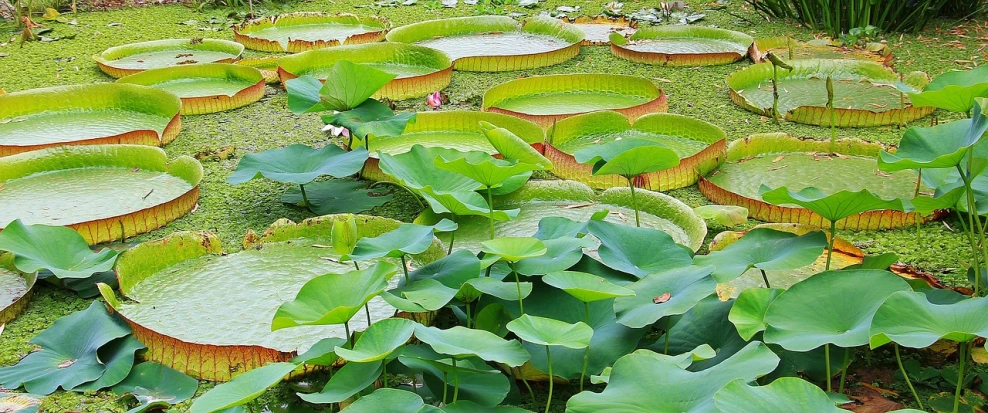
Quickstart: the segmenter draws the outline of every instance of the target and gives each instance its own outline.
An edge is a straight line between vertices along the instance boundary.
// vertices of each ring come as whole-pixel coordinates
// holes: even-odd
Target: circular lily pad
[[[771,52],[787,60],[802,59],[853,59],[869,61],[882,64],[886,66],[891,66],[893,58],[891,49],[887,44],[871,42],[866,44],[863,48],[851,47],[846,47],[839,41],[835,41],[829,38],[818,39],[807,42],[800,41],[787,37],[775,37],[771,38],[756,39],[750,53],[752,60],[756,62],[767,62],[766,53]]]
[[[334,14],[301,12],[248,21],[234,28],[234,39],[249,49],[270,52],[286,52],[293,53],[345,44],[352,44],[380,42],[391,25],[387,20],[375,16],[361,17],[345,13]]]
[[[181,129],[180,111],[181,103],[177,97],[167,92],[144,86],[119,84],[92,84],[84,85],[61,86],[29,90],[0,95],[0,157],[49,147],[69,145],[114,144],[136,144],[160,146],[173,141]]]
[[[548,17],[534,17],[525,19],[520,23],[507,16],[476,16],[427,21],[412,24],[394,29],[387,36],[388,42],[412,43],[437,49],[447,54],[454,62],[455,70],[487,72],[522,70],[555,65],[575,57],[579,52],[581,43],[584,37],[582,31],[570,24]]]
[[[563,17],[562,18],[583,31],[585,35],[582,45],[586,46],[609,45],[609,38],[612,32],[626,37],[631,35],[637,31],[638,22],[624,17],[613,18],[603,15],[599,15],[594,17],[581,16],[574,19]]]
[[[198,185],[203,173],[200,163],[189,156],[181,156],[169,162],[163,150],[154,147],[135,145],[90,145],[52,148],[5,157],[0,169],[0,226],[5,226],[15,219],[20,219],[26,224],[38,224],[67,226],[78,231],[90,245],[128,237],[158,228],[192,210],[196,204],[199,193]]]
[[[616,43],[611,41],[611,51],[616,56],[630,61],[657,65],[680,66],[706,66],[727,64],[742,60],[747,54],[755,39],[743,33],[722,29],[694,26],[655,26],[638,30],[624,42]]]
[[[26,307],[30,299],[32,288],[36,280],[36,273],[26,274],[16,270],[13,265],[12,260],[12,255],[8,254],[0,258],[0,325],[10,322],[20,314]]]
[[[343,325],[289,328],[272,331],[272,321],[280,305],[293,299],[304,284],[314,277],[328,273],[344,273],[354,269],[353,262],[342,263],[331,247],[331,230],[335,215],[307,219],[297,224],[287,220],[278,220],[260,236],[248,231],[242,251],[225,254],[219,241],[213,234],[180,232],[156,241],[140,244],[121,255],[116,264],[121,293],[128,300],[119,300],[106,290],[107,301],[133,328],[135,337],[148,346],[147,358],[201,379],[223,381],[238,373],[274,362],[287,361],[324,338],[345,336]],[[358,237],[372,237],[397,228],[401,222],[379,217],[356,216]],[[396,311],[379,296],[369,302],[372,320],[380,321],[394,316]],[[418,266],[440,258],[444,253],[437,239],[428,250],[412,259],[413,265]],[[367,325],[366,315],[361,311],[349,321],[351,330],[364,330]],[[389,282],[393,288],[401,277],[400,273]],[[361,269],[373,262],[360,262]]]
[[[269,84],[274,84],[279,83],[280,80],[278,72],[278,67],[279,57],[270,56],[269,57],[253,58],[241,59],[233,63],[235,64],[255,68],[259,70],[263,76],[266,83]]]
[[[759,192],[762,184],[771,188],[786,187],[794,192],[813,186],[830,195],[843,190],[858,191],[866,189],[884,199],[902,198],[913,199],[917,177],[910,171],[900,171],[889,174],[879,171],[876,156],[883,148],[878,144],[854,140],[838,140],[835,149],[836,155],[830,155],[830,142],[796,138],[785,134],[773,134],[759,134],[732,142],[727,151],[727,161],[715,172],[700,180],[699,189],[709,199],[717,204],[736,205],[748,208],[750,217],[762,221],[799,223],[819,227],[829,227],[829,222],[815,213],[797,206],[775,206],[763,201]],[[854,215],[836,222],[838,228],[866,230],[888,229],[914,225],[917,219],[933,219],[939,215],[923,218],[918,214],[887,210],[877,210]]]
[[[612,110],[620,113],[632,120],[650,113],[668,111],[668,99],[664,92],[647,79],[636,76],[605,74],[563,74],[521,78],[497,85],[485,92],[482,109],[486,111],[511,115],[537,123],[544,127],[548,127],[561,120],[574,115],[604,110]]]
[[[596,112],[569,118],[556,123],[547,133],[547,142],[544,155],[554,163],[553,174],[563,178],[582,182],[598,189],[627,186],[626,180],[618,175],[592,175],[592,165],[578,163],[573,157],[576,152],[587,147],[620,139],[634,139],[657,142],[675,151],[681,159],[679,166],[661,171],[641,175],[634,180],[637,187],[663,191],[693,185],[699,177],[715,169],[725,159],[726,145],[726,133],[717,126],[698,120],[675,114],[650,114],[637,119],[633,124],[616,112]]]
[[[199,64],[193,65],[162,68],[145,71],[119,79],[117,83],[138,84],[164,90],[178,96],[182,102],[181,113],[189,115],[219,112],[245,106],[263,98],[265,84],[263,76],[259,70],[253,68],[231,64]]]
[[[421,96],[448,87],[452,78],[452,60],[441,51],[417,45],[397,43],[371,43],[373,44],[351,45],[309,51],[281,58],[278,62],[278,73],[283,83],[290,79],[305,75],[311,76],[323,81],[338,61],[345,60],[369,66],[397,76],[376,93],[374,97],[383,97],[395,100],[400,100]]]
[[[929,81],[928,77],[920,72],[909,73],[901,82],[898,74],[878,63],[856,60],[804,59],[789,62],[795,68],[791,72],[781,68],[777,71],[779,96],[778,111],[786,120],[813,125],[830,126],[830,111],[826,108],[827,98],[826,78],[830,76],[833,80],[836,127],[864,127],[908,122],[932,114],[934,107],[912,107],[908,95],[902,95],[896,85],[906,89],[902,93],[919,92]],[[731,98],[737,105],[758,114],[772,116],[773,97],[772,78],[773,67],[771,63],[759,63],[729,75],[727,79]]]
[[[497,153],[494,147],[490,144],[479,123],[483,121],[507,129],[525,141],[533,145],[537,150],[541,150],[544,137],[542,129],[533,123],[502,114],[467,111],[442,111],[438,112],[422,112],[417,114],[416,123],[409,123],[399,137],[389,137],[371,138],[371,154],[361,174],[366,178],[374,180],[391,180],[379,169],[377,152],[381,151],[390,155],[396,155],[407,152],[416,144],[426,147],[440,147],[468,151],[483,151],[493,154]]]
[[[238,59],[244,49],[243,45],[231,41],[216,39],[166,39],[123,45],[109,48],[102,53],[93,57],[102,71],[111,77],[118,78],[145,70],[173,66],[207,63],[230,63]]]
[[[535,233],[542,218],[551,217],[563,217],[578,221],[588,221],[594,213],[605,209],[609,211],[606,221],[635,226],[635,215],[628,188],[611,188],[598,195],[589,187],[579,182],[554,180],[530,181],[520,189],[510,195],[494,198],[496,209],[508,209],[521,208],[517,217],[509,221],[495,223],[496,237],[527,237]],[[706,224],[687,206],[677,199],[658,192],[638,191],[636,195],[640,210],[641,226],[661,230],[667,233],[678,243],[689,247],[694,251],[699,250],[707,231]],[[457,217],[458,228],[455,232],[454,249],[466,249],[480,252],[481,243],[490,239],[488,218],[483,216]],[[427,210],[416,220],[423,223],[435,222],[439,218]],[[447,241],[450,233],[439,234],[440,239]]]

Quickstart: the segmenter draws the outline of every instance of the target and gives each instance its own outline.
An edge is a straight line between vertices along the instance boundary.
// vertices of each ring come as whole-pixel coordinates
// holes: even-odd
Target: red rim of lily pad
[[[267,84],[275,84],[280,82],[278,67],[279,58],[274,56],[267,56],[269,57],[251,58],[241,59],[233,63],[235,64],[250,67],[257,69],[261,72]]]
[[[835,41],[829,38],[824,38],[805,42],[782,36],[769,38],[755,39],[754,44],[750,51],[751,60],[757,63],[767,62],[766,53],[771,51],[787,60],[814,58],[844,58],[868,61],[879,63],[885,66],[891,67],[893,62],[893,52],[887,43],[869,42],[862,48],[847,48],[839,41]],[[789,58],[789,45],[792,45],[794,57]]]
[[[100,54],[93,57],[102,71],[111,77],[119,78],[145,70],[163,67],[203,63],[231,63],[238,60],[244,49],[243,45],[228,40],[200,39],[166,39],[121,45],[109,48]],[[175,53],[172,57],[156,64],[139,65],[132,64],[142,62],[141,58],[126,65],[122,60],[148,53]],[[195,53],[209,53],[207,55],[196,58]]]
[[[695,26],[654,26],[656,27],[641,28],[627,38],[626,44],[618,44],[612,41],[610,45],[612,54],[620,58],[634,62],[656,65],[673,66],[708,66],[729,64],[744,59],[749,53],[754,41],[752,37],[740,32],[716,28]],[[702,42],[720,42],[719,46],[712,51],[684,50],[657,51],[635,50],[630,43],[640,42],[684,41],[694,40]]]
[[[724,170],[720,170],[699,178],[699,189],[703,195],[716,204],[741,206],[748,209],[750,218],[766,222],[797,223],[821,228],[829,226],[829,221],[809,210],[801,207],[773,205],[751,195],[742,195],[715,183],[710,179]],[[775,155],[780,161],[791,155],[798,156],[814,156],[818,153],[830,158],[830,142],[804,138],[799,138],[783,133],[771,133],[767,134],[757,134],[732,142],[727,149],[727,157],[725,165],[735,165],[757,158],[766,158]],[[925,222],[945,216],[946,211],[937,211],[926,217],[914,212],[907,213],[889,210],[877,210],[862,213],[839,220],[836,224],[838,229],[870,230],[891,229],[915,225],[917,219]],[[855,139],[837,140],[834,150],[837,154],[833,161],[840,161],[846,158],[875,158],[880,151],[885,149],[881,144],[867,142]],[[837,166],[833,177],[852,171]],[[783,169],[785,164],[780,164],[774,169]],[[794,181],[802,177],[791,177]],[[758,171],[749,171],[751,175]],[[841,182],[839,178],[833,182]],[[803,188],[790,188],[796,190]]]
[[[628,137],[648,139],[648,135],[659,138],[668,136],[698,143],[704,147],[682,159],[678,166],[662,171],[644,174],[634,179],[634,186],[662,192],[695,184],[699,177],[717,168],[726,157],[726,133],[718,127],[706,122],[675,114],[651,114],[639,118],[633,123],[614,112],[595,112],[566,119],[557,123],[548,131],[544,154],[554,165],[552,173],[562,178],[582,182],[598,189],[627,186],[626,179],[617,175],[592,176],[592,165],[578,163],[574,158],[574,154],[557,148],[566,142],[585,136],[629,133]]]
[[[585,37],[581,45],[584,46],[597,46],[606,45],[610,44],[609,35],[612,31],[624,35],[631,35],[638,29],[638,21],[629,19],[623,16],[617,18],[604,15],[598,15],[593,17],[585,16],[581,16],[574,18],[563,16],[558,18],[579,28],[584,31]]]
[[[605,74],[562,74],[520,78],[494,86],[483,95],[482,111],[506,114],[533,122],[547,128],[559,121],[574,116],[602,110],[609,110],[617,112],[632,120],[651,113],[667,112],[668,108],[668,97],[663,90],[647,79],[637,76]],[[566,101],[566,94],[581,95],[590,95],[597,94],[623,97],[635,101],[612,107],[600,106],[583,109],[566,110],[556,113],[540,110],[536,113],[524,110],[512,110],[505,107],[510,102],[527,98],[541,100],[554,95],[554,99]]]
[[[131,75],[118,79],[117,83],[135,84],[158,88],[178,95],[182,101],[181,114],[190,115],[220,112],[248,105],[259,100],[264,96],[265,80],[261,72],[255,68],[230,64],[216,63],[218,64],[202,64],[153,69]],[[221,86],[212,90],[202,83],[196,86],[197,82],[210,82]],[[181,90],[172,89],[172,85],[177,85]]]
[[[247,21],[233,28],[235,41],[249,49],[267,52],[283,52],[294,53],[346,44],[353,44],[370,43],[382,41],[391,25],[386,19],[374,16],[361,17],[348,13],[341,13],[333,14],[313,12],[298,12]],[[339,25],[366,26],[373,29],[349,35],[341,42],[338,38],[313,40],[291,39],[284,45],[276,40],[267,39],[255,36],[258,31],[280,27],[300,26],[303,25]]]

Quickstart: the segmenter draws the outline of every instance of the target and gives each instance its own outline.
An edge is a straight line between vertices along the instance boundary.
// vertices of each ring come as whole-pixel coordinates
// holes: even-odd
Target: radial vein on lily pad
[[[509,323],[505,327],[521,339],[533,344],[545,346],[548,366],[549,382],[549,390],[545,409],[545,413],[548,413],[551,405],[554,379],[550,346],[561,346],[573,349],[581,349],[589,347],[593,334],[593,330],[588,324],[581,322],[572,324],[550,318],[540,317],[535,317],[524,314]]]
[[[665,170],[679,165],[680,159],[675,151],[656,142],[639,139],[620,139],[601,144],[593,145],[575,152],[574,157],[577,162],[592,165],[592,175],[620,175],[627,179],[631,194],[632,203],[635,211],[636,226],[640,226],[640,215],[635,194],[635,186],[634,179],[643,174]]]

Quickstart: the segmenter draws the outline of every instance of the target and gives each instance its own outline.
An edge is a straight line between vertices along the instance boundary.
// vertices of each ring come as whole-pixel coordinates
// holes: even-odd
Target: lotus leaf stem
[[[759,269],[761,273],[763,279],[765,283],[766,288],[771,288],[769,280],[768,280],[766,271],[763,269]]]
[[[549,381],[549,388],[547,400],[545,409],[544,413],[548,413],[551,405],[552,396],[553,392],[554,380],[550,347],[547,345],[545,345],[548,365]]]
[[[629,186],[631,193],[632,205],[634,209],[635,213],[636,226],[640,228],[640,222],[639,211],[636,198],[635,188],[632,181],[633,177],[626,176],[627,181],[628,179]]]
[[[981,272],[982,264],[988,263],[988,252],[985,238],[977,211],[977,207],[972,188],[972,179],[966,174],[961,166],[957,165],[956,167],[964,183],[967,197],[968,209],[967,213],[968,217],[968,231],[972,233],[970,240],[972,244],[973,260],[975,271],[974,296],[980,296],[981,291],[980,286],[982,282],[982,274]],[[973,150],[968,150],[969,160],[968,158],[969,167],[973,159]],[[976,235],[979,242],[975,242],[974,235]],[[978,256],[979,248],[981,253],[982,257]],[[980,249],[978,246],[980,241]]]
[[[838,393],[843,394],[846,376],[847,370],[850,364],[851,360],[851,348],[845,348],[844,360],[842,364],[842,372],[840,378],[839,389]]]
[[[832,155],[836,153],[836,131],[834,101],[835,97],[832,79],[829,75],[826,80],[827,98],[827,106],[830,116],[830,154]]]
[[[773,118],[776,124],[780,123],[779,119],[778,104],[779,97],[777,83],[777,66],[773,63],[773,75],[772,79],[773,95],[773,105],[772,112]]]
[[[495,234],[494,211],[494,207],[492,199],[492,190],[489,186],[487,189],[487,198],[489,209],[490,236],[491,240],[495,239]]]
[[[910,380],[907,372],[903,365],[900,354],[899,345],[896,343],[894,343],[894,351],[897,363],[907,385],[915,399],[920,409],[923,410],[924,408],[920,398],[917,393]]]
[[[581,372],[580,381],[580,391],[583,391],[585,375],[588,368],[588,365],[590,353],[590,345],[588,345],[585,350],[583,364]],[[585,313],[585,322],[590,326],[590,311],[589,302],[584,301]]]
[[[471,313],[471,307],[470,303],[466,303],[464,304],[466,316],[466,326],[467,328],[471,328],[471,318],[472,320]]]
[[[369,328],[372,323],[371,314],[369,308],[369,304],[365,303],[364,307],[367,320],[367,325]]]
[[[518,273],[515,269],[514,264],[509,262],[509,266],[515,278],[517,291],[519,300],[519,310],[522,316],[525,314],[523,306],[523,300],[521,288],[520,283],[520,278]]]
[[[383,365],[383,369],[381,377],[382,381],[382,385],[384,389],[389,387],[387,376],[387,364],[386,361]]]
[[[532,400],[532,403],[533,407],[536,403],[536,400],[534,394],[534,393],[529,383],[523,373],[520,367],[516,368],[517,372],[517,376],[521,378],[523,382],[523,383],[528,391]]]
[[[346,338],[345,344],[348,348],[352,349],[352,345],[350,343],[350,339],[351,335],[348,323],[348,321],[344,323]]]
[[[832,392],[832,387],[831,378],[832,380],[830,361],[830,350],[829,343],[824,345],[825,361],[826,386],[826,390],[828,393]]]
[[[958,413],[959,409],[961,391],[963,386],[964,376],[964,370],[966,363],[966,351],[967,347],[970,342],[964,342],[959,344],[959,360],[958,375],[954,398],[953,413]]]
[[[458,374],[458,370],[456,366],[456,359],[455,357],[451,359],[452,361],[452,371],[453,375],[454,385],[453,403],[456,403],[458,399],[459,385]]]
[[[669,331],[671,328],[671,317],[666,317],[665,334],[664,332],[665,337],[664,348],[663,354],[669,355],[669,349],[670,335]]]
[[[969,243],[973,252],[973,259],[977,262],[977,257],[978,245],[973,234],[974,230],[969,230],[968,225],[959,211],[955,209],[958,221],[960,222],[963,232],[967,235]],[[974,265],[976,280],[977,281],[980,276],[980,265]],[[975,282],[974,289],[975,287],[975,296],[978,296],[979,290],[978,292],[980,282]]]
[[[447,386],[448,380],[448,373],[444,372],[443,374],[444,378],[443,383],[443,391],[442,404],[445,405],[447,404],[448,384]]]
[[[830,236],[827,254],[827,258],[826,262],[825,271],[829,271],[831,266],[831,261],[833,253],[836,237],[836,221],[831,221],[830,232]],[[829,359],[828,364],[829,366]]]
[[[451,231],[450,234],[450,239],[448,247],[447,254],[448,255],[452,253],[453,245],[455,238],[456,231]],[[453,215],[452,216],[452,221],[456,221],[455,217],[456,218],[455,214]]]
[[[407,285],[410,283],[409,279],[409,275],[407,267],[407,263],[406,261],[405,254],[402,254],[400,258],[404,275],[405,284]]]
[[[309,202],[307,198],[307,195],[304,186],[304,184],[299,184],[303,205],[304,207],[308,208],[309,206]]]

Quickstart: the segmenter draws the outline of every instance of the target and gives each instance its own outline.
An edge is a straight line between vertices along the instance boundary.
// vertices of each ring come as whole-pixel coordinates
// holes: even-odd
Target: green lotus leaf
[[[287,81],[286,86],[289,98],[288,107],[293,113],[306,113],[324,111],[336,111],[343,112],[352,110],[364,103],[376,92],[397,76],[368,66],[343,60],[337,62],[326,75],[324,84],[311,76],[305,76]]]
[[[393,198],[393,194],[375,194],[374,190],[366,189],[366,182],[334,179],[333,180],[317,181],[305,184],[305,197],[302,196],[301,188],[296,186],[290,186],[282,196],[281,201],[283,203],[306,207],[317,215],[326,215],[342,213],[357,213],[364,212],[385,204]]]
[[[518,407],[510,406],[483,407],[469,400],[460,400],[455,403],[443,406],[442,411],[449,413],[533,413],[529,410],[523,409]]]
[[[295,363],[273,363],[254,369],[235,377],[229,382],[220,384],[197,398],[190,407],[190,413],[210,413],[242,405],[255,399],[260,396],[269,388],[279,383],[290,373],[298,367]]]
[[[949,71],[937,77],[926,86],[921,93],[910,93],[909,96],[914,105],[921,106],[932,106],[954,112],[967,113],[971,111],[976,97],[988,97],[988,67],[980,66],[969,70],[961,71]]]
[[[388,105],[373,99],[369,99],[353,109],[321,117],[325,124],[345,128],[350,131],[351,135],[363,139],[368,136],[383,137],[395,137],[401,135],[408,123],[415,123],[416,113],[405,113],[395,114]]]
[[[639,228],[602,221],[590,221],[588,228],[591,234],[598,238],[602,242],[598,252],[601,262],[611,268],[631,274],[641,278],[649,274],[692,265],[693,259],[691,251],[676,243],[667,233],[649,228]]]
[[[0,392],[0,408],[6,409],[11,413],[37,413],[40,409],[42,401],[40,397],[28,394]]]
[[[742,339],[728,317],[733,304],[732,300],[722,301],[716,296],[711,296],[702,300],[678,319],[668,332],[668,351],[666,351],[666,336],[659,337],[648,349],[665,354],[692,354],[692,364],[683,367],[691,371],[701,371],[716,365],[735,354],[748,344],[748,340]]]
[[[529,359],[529,355],[517,341],[505,340],[489,332],[485,331],[468,329],[460,326],[456,326],[446,330],[418,325],[415,330],[415,337],[439,353],[449,355],[459,359],[470,357],[478,357],[484,360],[505,364],[514,367],[519,366]]]
[[[41,350],[31,353],[21,360],[16,365],[0,368],[0,386],[10,389],[15,389],[22,386],[30,393],[48,395],[60,388],[71,389],[83,384],[97,380],[104,374],[107,368],[99,359],[98,351],[113,341],[129,335],[131,330],[121,321],[110,316],[102,303],[94,302],[85,310],[76,312],[55,321],[53,325],[36,336],[28,342],[40,346]]]
[[[522,164],[528,164],[539,170],[550,170],[554,167],[551,162],[524,140],[507,128],[497,126],[487,121],[479,121],[480,127],[488,141],[494,148],[504,159]]]
[[[451,397],[455,392],[454,381],[452,375],[456,370],[456,380],[459,384],[459,401],[468,400],[485,407],[494,407],[503,401],[510,391],[510,386],[507,377],[499,371],[490,367],[482,360],[476,357],[460,358],[455,359],[455,368],[453,364],[454,360],[448,356],[437,353],[425,345],[403,347],[398,361],[414,372],[421,372],[424,382],[425,388],[437,397],[447,393]]]
[[[117,257],[117,251],[106,248],[94,253],[80,234],[70,228],[37,224],[33,225],[25,225],[18,219],[8,224],[0,234],[0,249],[14,254],[14,264],[19,270],[29,274],[46,268],[59,278],[89,278],[93,273],[111,271]]]
[[[118,78],[144,70],[164,67],[188,65],[195,63],[211,63],[232,62],[240,56],[244,49],[243,45],[227,40],[201,39],[167,39],[135,43],[112,47],[93,57],[104,72],[113,77]]]
[[[387,286],[387,280],[399,270],[394,264],[379,262],[370,267],[341,274],[327,274],[313,278],[304,284],[294,300],[282,304],[278,309],[272,321],[272,331],[284,328],[305,325],[343,324],[349,321],[369,300],[382,292]]]
[[[620,358],[614,363],[607,386],[601,393],[585,391],[574,396],[567,402],[567,413],[610,413],[627,412],[686,413],[715,412],[719,410],[714,406],[714,394],[727,384],[738,379],[749,382],[772,371],[778,364],[779,358],[761,342],[752,342],[734,355],[715,366],[698,372],[691,372],[678,365],[673,358],[645,350],[640,350]],[[662,377],[662,381],[642,380],[646,377]]]
[[[535,275],[566,270],[579,262],[583,255],[583,248],[593,248],[595,244],[592,239],[587,237],[577,238],[571,236],[543,240],[547,252],[541,256],[522,259],[516,263],[515,270],[521,275]]]
[[[736,328],[740,336],[746,340],[750,340],[758,333],[765,330],[766,326],[765,317],[767,311],[769,307],[773,302],[784,290],[776,288],[750,288],[741,292],[735,300],[733,305],[730,311],[729,318]]]
[[[836,407],[833,401],[825,392],[815,385],[799,378],[791,377],[782,377],[765,386],[750,386],[741,379],[730,382],[714,395],[714,402],[719,410],[742,413],[784,413],[796,411],[828,413],[848,412],[846,410]]]
[[[155,362],[145,362],[135,366],[124,380],[113,386],[112,390],[115,394],[131,396],[141,404],[126,413],[142,413],[149,410],[165,407],[185,401],[193,397],[198,387],[198,381],[180,372]]]
[[[779,270],[792,270],[809,265],[816,261],[828,244],[827,235],[820,230],[799,236],[790,232],[778,231],[767,228],[758,228],[747,232],[743,237],[722,250],[694,258],[694,264],[699,266],[712,265],[716,267],[711,276],[719,283],[725,283],[738,277],[751,268],[757,268],[764,271]]]
[[[582,322],[572,324],[550,318],[533,316],[525,314],[520,317],[508,323],[506,328],[524,341],[534,344],[548,346],[561,346],[573,349],[582,349],[589,346],[594,330],[588,325]]]
[[[359,230],[357,226],[355,216],[351,214],[335,216],[332,220],[331,231],[331,247],[333,251],[338,254],[343,255],[351,253],[355,247],[359,237]]]
[[[988,308],[988,298],[971,298],[948,304],[932,304],[926,294],[920,292],[902,291],[890,295],[876,312],[870,328],[870,347],[875,348],[891,342],[910,348],[925,348],[942,339],[958,342],[966,342],[978,337],[988,337],[988,321],[981,316]]]
[[[549,273],[542,277],[542,281],[548,285],[561,289],[582,302],[590,302],[621,297],[627,297],[635,295],[635,291],[612,283],[606,279],[595,275],[576,271],[558,271]]]
[[[650,274],[627,287],[635,292],[635,296],[615,298],[614,307],[617,318],[617,322],[632,328],[640,328],[650,325],[667,316],[683,314],[704,298],[715,293],[716,283],[710,275],[713,270],[712,266],[701,267],[691,266]]]
[[[708,224],[715,223],[725,227],[732,227],[744,224],[748,219],[748,209],[744,207],[729,205],[706,205],[694,208],[694,212],[700,217],[704,219]]]
[[[784,187],[772,189],[763,185],[761,189],[761,195],[764,201],[776,205],[794,204],[809,210],[832,222],[863,212],[886,209],[908,212],[912,210],[912,206],[909,202],[900,199],[886,200],[879,197],[867,189],[855,192],[848,190],[844,190],[828,195],[816,188],[810,187],[794,192]]]
[[[437,311],[445,306],[457,296],[459,290],[445,286],[441,282],[434,279],[423,279],[381,293],[382,298],[391,305],[402,311],[412,313]]]
[[[400,318],[392,318],[377,322],[368,327],[356,342],[351,349],[340,347],[335,347],[335,354],[350,362],[364,363],[381,360],[388,356],[396,349],[407,342],[411,337],[417,324],[411,320]]]
[[[467,281],[466,284],[482,293],[496,297],[503,300],[516,301],[528,297],[532,291],[532,284],[529,282],[521,282],[517,284],[513,282],[504,282],[492,277],[481,277]],[[519,287],[521,291],[520,297],[518,291]]]
[[[419,189],[418,192],[427,202],[435,213],[443,214],[447,213],[456,216],[467,216],[471,215],[482,216],[490,216],[491,214],[487,201],[481,195],[476,192],[470,191],[457,191],[441,192],[436,190],[431,186],[426,186]],[[512,219],[520,212],[517,208],[512,210],[494,210],[493,215],[493,219],[499,221],[506,221]]]
[[[306,184],[321,176],[328,175],[336,178],[340,178],[352,175],[358,172],[367,158],[366,150],[356,150],[348,152],[334,145],[328,145],[320,149],[315,149],[299,143],[285,147],[254,154],[247,154],[240,160],[235,171],[227,178],[227,182],[233,184],[239,184],[261,177],[280,182],[299,184]]]
[[[386,257],[399,258],[407,254],[415,255],[425,252],[433,243],[435,230],[448,231],[456,229],[456,224],[448,220],[443,220],[433,226],[427,226],[415,224],[403,224],[396,229],[382,234],[376,237],[365,237],[358,240],[351,254],[343,257],[344,260],[355,260],[359,261]]]
[[[303,353],[294,357],[289,361],[298,365],[333,366],[337,363],[339,357],[335,352],[335,348],[346,343],[346,339],[335,337],[330,337],[318,341]]]
[[[439,157],[445,155],[451,158],[457,157],[461,152],[455,150],[442,148],[427,148],[420,145],[414,145],[409,152],[392,156],[386,153],[380,153],[380,167],[383,172],[397,179],[400,184],[415,190],[420,190],[425,187],[429,187],[435,192],[445,192],[474,191],[481,188],[481,184],[471,178],[454,172],[441,169],[435,166],[435,160]]]
[[[387,388],[377,390],[370,394],[359,399],[341,411],[348,413],[374,413],[381,412],[406,413],[442,413],[443,410],[434,406],[425,404],[420,396],[412,392],[402,390]]]
[[[499,187],[510,178],[539,169],[537,165],[525,163],[515,163],[497,159],[486,153],[473,151],[462,154],[457,154],[454,159],[441,155],[435,159],[435,165],[441,169],[457,173],[468,177],[480,183],[485,188],[494,188]]]
[[[348,363],[333,374],[320,393],[298,393],[299,397],[306,402],[318,404],[338,403],[344,401],[352,396],[373,385],[375,381],[379,379],[384,370],[384,362],[379,360],[365,363],[357,362]]]
[[[876,311],[889,296],[898,291],[910,290],[909,284],[893,273],[881,270],[847,270],[843,271],[829,271],[817,274],[794,285],[777,297],[769,306],[765,314],[766,329],[763,336],[765,342],[777,344],[791,351],[808,351],[825,344],[831,344],[845,348],[860,346],[869,343],[869,329]]]
[[[539,219],[537,230],[533,237],[544,240],[548,240],[580,237],[583,238],[588,232],[588,228],[589,220],[583,221],[577,221],[566,217],[558,216],[547,216]],[[602,213],[600,219],[605,218],[609,211],[599,211]],[[590,219],[594,219],[593,215]]]
[[[967,154],[969,149],[980,141],[988,130],[988,106],[982,106],[975,101],[972,117],[931,127],[913,127],[907,130],[900,142],[898,150],[894,153],[882,152],[879,156],[879,165],[882,170],[893,171],[904,169],[933,168],[952,168],[959,164]]]
[[[70,390],[78,392],[95,391],[111,387],[123,381],[131,371],[135,363],[136,353],[147,348],[143,344],[132,336],[117,339],[100,348],[97,352],[97,356],[101,364],[105,365],[105,371],[97,380],[74,387]]]
[[[602,144],[594,145],[578,150],[573,155],[576,162],[592,165],[594,174],[604,174],[598,172],[600,168],[610,161],[627,152],[640,148],[658,148],[655,153],[640,152],[640,156],[633,153],[621,161],[624,162],[632,161],[639,157],[646,158],[654,155],[661,157],[670,155],[662,150],[664,149],[672,152],[663,145],[657,142],[641,139],[623,139],[619,140],[615,140]],[[678,156],[676,156],[676,162],[678,165]],[[646,172],[640,172],[634,176]],[[643,161],[650,161],[647,158]]]
[[[481,273],[481,263],[477,256],[470,252],[465,250],[457,250],[451,254],[430,263],[410,273],[410,279],[414,282],[421,280],[434,280],[451,289],[458,290],[467,281],[478,277]]]
[[[527,258],[539,257],[546,254],[547,248],[544,242],[538,239],[531,237],[503,237],[484,242],[482,244],[482,251],[487,254],[497,255],[507,262],[515,263]]]

